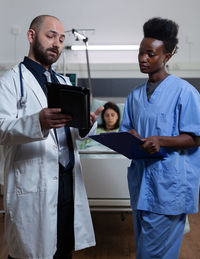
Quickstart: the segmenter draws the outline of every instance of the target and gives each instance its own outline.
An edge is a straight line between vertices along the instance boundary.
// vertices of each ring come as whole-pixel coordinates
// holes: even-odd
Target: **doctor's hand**
[[[54,128],[59,128],[65,126],[67,122],[71,121],[72,119],[73,118],[69,115],[61,113],[61,109],[59,108],[45,108],[41,110],[39,114],[40,123],[41,125],[42,131],[47,130]]]
[[[128,132],[141,139],[141,137],[138,132],[134,129],[130,130]]]
[[[103,105],[102,107],[101,105],[100,108],[99,106],[95,112],[91,112],[90,115],[90,125],[93,126],[93,125],[97,119],[99,115],[104,109]]]
[[[149,154],[153,154],[159,151],[160,147],[159,138],[159,136],[149,136],[151,137],[140,139],[143,141],[145,141],[144,144],[141,145],[141,148],[146,152]]]

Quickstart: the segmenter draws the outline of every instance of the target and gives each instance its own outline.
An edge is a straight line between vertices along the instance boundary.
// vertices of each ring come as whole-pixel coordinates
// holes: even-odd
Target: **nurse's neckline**
[[[153,83],[154,83],[164,80],[167,76],[168,78],[169,74],[165,72],[166,73],[163,73],[158,76],[151,75],[153,76],[149,75],[149,77],[148,82]]]

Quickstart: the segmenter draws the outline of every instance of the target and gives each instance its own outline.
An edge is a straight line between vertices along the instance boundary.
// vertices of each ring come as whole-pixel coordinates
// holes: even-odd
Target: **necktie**
[[[67,166],[70,160],[68,144],[67,143],[67,139],[66,132],[64,127],[60,127],[62,128],[55,129],[58,143],[59,151],[59,161],[62,166],[65,167]],[[52,82],[51,77],[51,75],[49,71],[45,71],[44,74],[47,80],[47,82]]]

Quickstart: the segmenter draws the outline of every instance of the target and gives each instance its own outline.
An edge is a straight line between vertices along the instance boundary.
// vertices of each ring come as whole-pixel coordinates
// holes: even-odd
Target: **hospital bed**
[[[118,154],[110,149],[94,141],[93,140],[93,145],[89,148],[79,150],[83,172],[84,179],[87,193],[91,210],[100,211],[130,211],[130,198],[128,189],[127,176],[127,169],[129,166],[131,161],[123,155]],[[113,101],[119,106],[121,115],[122,116],[124,105],[123,103],[119,103],[114,99],[105,100],[98,99],[94,99],[93,104],[92,111],[95,111],[98,107],[102,105],[108,101]],[[101,124],[100,117],[98,123]]]
[[[84,179],[87,193],[91,210],[122,211],[130,211],[130,201],[127,180],[127,168],[130,164],[130,160],[121,155],[115,153],[110,151],[94,151],[81,150],[80,153]]]

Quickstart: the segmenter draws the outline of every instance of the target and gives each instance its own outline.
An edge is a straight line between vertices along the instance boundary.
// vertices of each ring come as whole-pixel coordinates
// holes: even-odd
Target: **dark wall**
[[[144,83],[147,80],[144,78],[96,78],[91,80],[92,81],[93,95],[95,97],[126,97],[130,92],[133,89],[140,84]],[[186,80],[196,87],[199,92],[200,92],[200,78],[183,78]],[[88,79],[83,78],[79,78],[81,79],[78,79],[78,86],[87,87],[88,87]]]

